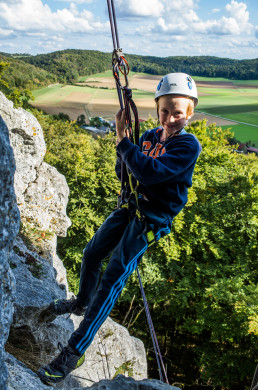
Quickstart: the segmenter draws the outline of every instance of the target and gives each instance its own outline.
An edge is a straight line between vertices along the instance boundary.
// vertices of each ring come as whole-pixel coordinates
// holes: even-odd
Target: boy
[[[120,177],[121,163],[121,157],[132,174],[134,182],[138,181],[138,195],[129,199],[129,207],[119,207],[112,213],[98,230],[84,250],[81,271],[79,292],[76,299],[64,300],[57,300],[50,305],[48,312],[57,315],[67,313],[72,313],[78,315],[85,315],[79,327],[71,336],[66,347],[61,347],[61,353],[48,365],[39,369],[38,374],[43,382],[49,384],[60,382],[73,370],[81,365],[84,360],[84,354],[101,325],[109,314],[117,300],[128,278],[138,265],[150,242],[149,232],[152,232],[153,242],[170,232],[173,219],[186,204],[188,188],[192,185],[192,177],[195,164],[201,150],[199,142],[195,136],[187,133],[184,129],[198,102],[197,91],[195,83],[189,75],[182,73],[171,73],[162,78],[157,88],[155,96],[158,115],[161,126],[155,129],[146,131],[140,139],[140,147],[133,144],[126,136],[125,123],[125,113],[120,110],[116,116],[117,154],[116,174]],[[112,255],[97,289],[102,261],[111,251]]]

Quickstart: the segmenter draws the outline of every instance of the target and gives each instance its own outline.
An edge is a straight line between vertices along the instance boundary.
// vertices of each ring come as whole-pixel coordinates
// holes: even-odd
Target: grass
[[[222,126],[221,125],[222,129],[226,129],[230,128],[233,133],[234,133],[234,137],[241,142],[245,143],[251,141],[252,146],[254,143],[255,147],[258,147],[258,129],[254,127],[247,125],[237,124],[239,125],[226,126]]]
[[[230,82],[234,84],[248,85],[253,86],[257,86],[258,88],[258,80],[233,80],[225,78],[217,78],[207,77],[197,76],[193,76],[194,80],[197,81],[202,81],[219,82]]]
[[[246,123],[252,125],[258,125],[258,89],[233,88],[218,88],[216,87],[206,88],[201,87],[197,90],[207,95],[201,95],[199,101],[198,110],[210,114],[220,116],[224,118]],[[258,131],[258,128],[249,127],[251,132]],[[246,81],[241,81],[242,83]],[[258,84],[258,80],[256,80]],[[244,138],[244,131],[243,136]]]
[[[243,84],[253,86],[257,86],[258,88],[258,80],[232,80],[233,83],[237,85],[238,84]]]
[[[78,78],[78,82],[85,82],[89,79],[92,78],[96,79],[94,78],[112,77],[113,77],[113,73],[112,70],[110,70],[100,73],[98,73],[93,75],[81,76]]]

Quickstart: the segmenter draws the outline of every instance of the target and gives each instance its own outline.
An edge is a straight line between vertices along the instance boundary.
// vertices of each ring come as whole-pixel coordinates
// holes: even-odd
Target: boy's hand
[[[125,110],[122,111],[121,108],[116,115],[115,120],[116,118],[116,130],[117,140],[117,144],[122,141],[122,139],[126,137],[126,131],[125,114]]]

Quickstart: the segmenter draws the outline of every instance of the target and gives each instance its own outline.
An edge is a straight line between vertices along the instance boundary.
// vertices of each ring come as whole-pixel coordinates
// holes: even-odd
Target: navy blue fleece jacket
[[[192,177],[196,161],[201,151],[201,146],[198,140],[193,134],[189,134],[183,129],[180,134],[168,139],[164,143],[160,142],[160,137],[163,129],[160,127],[145,132],[140,139],[140,146],[134,145],[126,136],[117,146],[118,157],[116,167],[116,174],[120,179],[121,169],[121,157],[133,175],[135,179],[140,182],[140,187],[139,192],[145,195],[152,205],[156,208],[168,213],[173,218],[183,208],[187,201],[188,188],[192,186]]]

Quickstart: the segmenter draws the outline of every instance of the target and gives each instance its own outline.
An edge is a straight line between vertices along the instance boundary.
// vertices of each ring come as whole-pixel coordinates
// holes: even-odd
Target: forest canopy
[[[216,77],[221,77],[230,79],[247,80],[258,79],[258,59],[244,60],[239,60],[207,56],[192,56],[194,57],[181,56],[159,57],[134,55],[126,54],[131,70],[137,72],[141,72],[154,75],[163,75],[172,72],[186,72],[193,76]],[[23,55],[15,56],[15,58],[8,56],[12,63],[17,62],[20,69],[22,62],[36,66],[38,73],[39,68],[46,71],[48,73],[42,73],[38,78],[41,81],[47,78],[56,77],[59,83],[73,82],[77,81],[79,77],[93,74],[105,71],[111,69],[111,53],[104,53],[99,51],[70,49],[68,50],[58,51],[46,54],[41,54],[33,56]],[[32,67],[29,72],[35,73]]]

